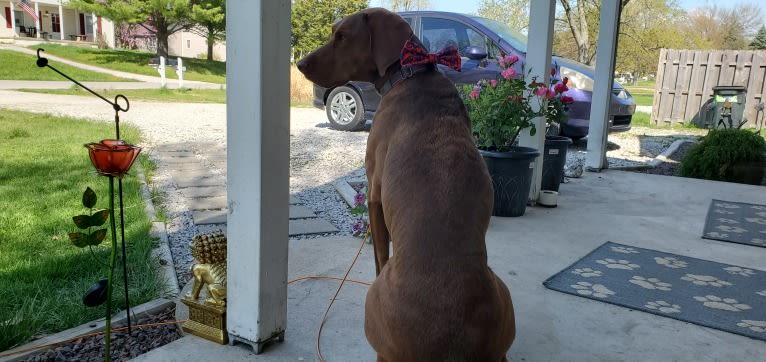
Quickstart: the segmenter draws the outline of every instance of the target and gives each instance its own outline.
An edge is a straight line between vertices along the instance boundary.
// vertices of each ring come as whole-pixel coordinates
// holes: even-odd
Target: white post
[[[18,37],[19,35],[17,31],[18,31],[18,26],[16,25],[15,18],[15,5],[12,0],[10,0],[9,3],[10,7],[10,11],[11,23],[13,27],[13,35],[14,37]]]
[[[91,18],[93,34],[93,40],[94,42],[97,41],[97,36],[100,30],[99,28],[98,30],[98,24],[96,15],[93,11],[93,13],[91,13]]]
[[[58,10],[59,16],[60,38],[61,40],[65,40],[65,32],[64,23],[65,23],[64,19],[63,6],[59,3]]]
[[[40,33],[42,32],[41,25],[41,21],[39,7],[38,1],[34,3],[35,12],[37,19],[35,23],[36,29],[36,37],[40,39]]]
[[[228,209],[227,230],[228,249],[227,278],[227,328],[231,341],[251,344],[259,354],[266,342],[284,338],[287,318],[287,282],[289,198],[289,112],[290,0],[231,0],[227,7],[227,174]]]
[[[528,46],[526,60],[525,71],[531,71],[527,77],[528,84],[535,76],[538,82],[549,84],[552,52],[553,26],[555,17],[556,0],[541,1],[531,1],[530,8],[530,19],[528,44],[535,44],[539,46]],[[542,179],[542,164],[545,140],[545,125],[546,121],[542,116],[534,119],[536,133],[533,137],[529,131],[523,131],[519,140],[519,145],[537,149],[540,153],[535,162],[532,184],[530,190],[530,201],[538,200]],[[532,104],[533,110],[539,110],[539,105]]]
[[[157,69],[160,75],[161,79],[161,87],[165,87],[166,85],[166,72],[165,74],[166,68],[166,60],[164,56],[160,56],[160,63]]]
[[[601,6],[599,32],[596,56],[596,70],[590,116],[586,161],[585,165],[587,170],[596,171],[607,168],[606,151],[609,115],[613,85],[613,79],[615,60],[615,53],[619,23],[620,1],[603,1]]]
[[[183,62],[181,57],[177,57],[177,62],[176,73],[178,77],[178,80],[179,88],[183,88],[184,84],[183,74],[185,70],[185,67],[183,66]]]

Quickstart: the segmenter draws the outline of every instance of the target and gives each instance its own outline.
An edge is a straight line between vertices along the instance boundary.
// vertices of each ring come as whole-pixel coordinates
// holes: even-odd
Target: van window
[[[448,46],[452,45],[456,46],[461,55],[465,48],[472,46],[478,46],[487,49],[487,41],[484,35],[472,28],[462,23],[452,20],[439,18],[423,17],[421,22],[422,30],[421,40],[428,49],[429,52],[436,52]]]

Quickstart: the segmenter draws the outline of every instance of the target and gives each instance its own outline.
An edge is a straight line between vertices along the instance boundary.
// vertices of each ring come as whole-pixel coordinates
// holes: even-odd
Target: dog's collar
[[[382,85],[378,87],[376,86],[378,93],[382,96],[399,84],[407,79],[411,78],[416,74],[422,72],[434,69],[434,64],[420,64],[422,65],[405,66],[394,72]]]

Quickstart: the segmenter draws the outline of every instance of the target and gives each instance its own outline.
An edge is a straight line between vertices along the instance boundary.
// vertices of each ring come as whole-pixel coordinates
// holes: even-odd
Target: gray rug
[[[703,238],[744,244],[763,247],[766,247],[766,205],[761,205],[717,200],[713,199],[711,203],[706,220],[703,234]]]
[[[647,312],[766,341],[766,272],[759,270],[724,264],[646,249],[607,242],[571,266],[542,283],[548,288],[566,293]]]

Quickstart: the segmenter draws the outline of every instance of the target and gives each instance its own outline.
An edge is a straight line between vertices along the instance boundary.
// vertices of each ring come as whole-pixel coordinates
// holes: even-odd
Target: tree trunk
[[[156,30],[157,48],[157,56],[161,56],[168,57],[168,52],[169,48],[168,43],[168,25],[165,18],[161,17],[156,17],[154,22],[154,26]]]
[[[214,29],[212,29],[212,25],[208,27],[207,38],[207,61],[212,61],[213,59],[213,51],[215,40],[214,33]]]

